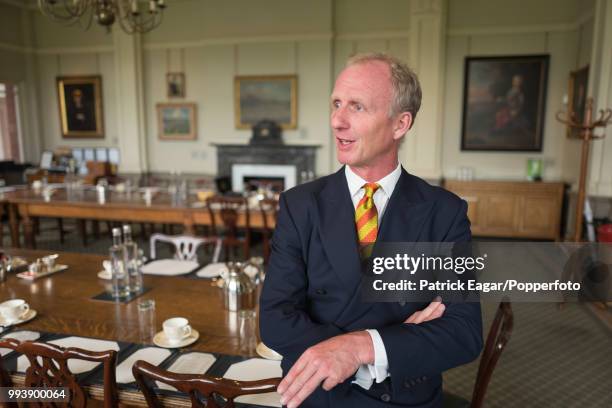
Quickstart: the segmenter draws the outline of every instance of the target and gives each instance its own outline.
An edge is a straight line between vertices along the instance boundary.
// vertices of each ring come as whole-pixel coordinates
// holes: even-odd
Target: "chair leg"
[[[77,222],[83,246],[87,246],[87,234],[86,221],[82,219],[78,219]]]
[[[94,237],[96,240],[100,239],[100,222],[97,220],[93,220],[92,223],[92,228]]]
[[[57,218],[57,222],[59,231],[59,235],[60,243],[63,244],[64,244],[65,240],[64,238],[63,219],[61,218]]]

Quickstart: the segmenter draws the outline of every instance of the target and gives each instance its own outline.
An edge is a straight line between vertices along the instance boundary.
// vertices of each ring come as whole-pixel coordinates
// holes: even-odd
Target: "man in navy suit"
[[[260,303],[260,329],[263,342],[283,356],[282,365],[284,378],[278,388],[283,404],[289,407],[377,407],[406,406],[423,408],[440,406],[442,397],[442,371],[476,359],[482,347],[482,327],[479,303],[365,303],[360,296],[362,235],[356,216],[367,199],[374,203],[373,233],[375,242],[469,242],[471,236],[466,203],[454,195],[407,173],[399,164],[398,151],[402,138],[411,127],[420,105],[421,91],[416,75],[400,61],[383,54],[367,54],[351,59],[336,81],[331,100],[331,124],[335,138],[338,160],[345,165],[336,173],[294,188],[282,194],[269,265]]]

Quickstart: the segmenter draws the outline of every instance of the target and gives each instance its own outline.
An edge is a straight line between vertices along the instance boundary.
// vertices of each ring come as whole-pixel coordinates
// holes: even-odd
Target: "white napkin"
[[[19,331],[10,333],[1,337],[4,338],[12,338],[17,340],[21,342],[28,341],[32,341],[36,340],[41,337],[39,332],[28,331],[24,330],[25,331]],[[12,349],[2,348],[0,350],[0,356],[3,356],[13,351]]]
[[[228,269],[225,263],[221,262],[211,263],[198,270],[195,275],[202,278],[215,278],[227,273]]]
[[[277,377],[282,377],[282,370],[280,366],[280,361],[274,361],[256,358],[232,364],[226,372],[223,377],[228,379],[248,381],[258,380]],[[277,392],[269,392],[271,393],[247,395],[236,398],[235,402],[275,407],[281,407],[280,396]]]
[[[118,351],[120,348],[117,342],[72,336],[50,341],[48,343],[63,347],[76,347],[93,351],[100,351],[113,350]],[[68,369],[74,374],[79,374],[90,371],[96,368],[100,363],[76,359],[68,359]],[[26,356],[19,356],[17,363],[17,372],[25,372],[30,365]]]
[[[171,354],[170,350],[154,347],[146,347],[138,350],[129,356],[120,364],[116,367],[116,382],[124,384],[135,382],[132,372],[132,365],[138,360],[143,360],[157,366]]]
[[[196,276],[203,278],[213,278],[221,276],[225,278],[228,272],[227,265],[223,262],[218,262],[216,263],[211,263],[207,265],[200,269],[196,272]],[[258,268],[252,265],[247,265],[244,270],[246,275],[253,279],[259,272]]]
[[[182,355],[177,358],[167,370],[174,373],[185,374],[203,374],[211,367],[216,360],[216,358],[213,354],[198,352],[191,352]],[[176,388],[164,383],[156,382],[157,386],[162,389],[171,390],[176,390]]]
[[[142,273],[147,274],[169,276],[174,276],[186,274],[192,271],[200,265],[194,261],[187,261],[171,259],[161,259],[146,264],[141,267]]]

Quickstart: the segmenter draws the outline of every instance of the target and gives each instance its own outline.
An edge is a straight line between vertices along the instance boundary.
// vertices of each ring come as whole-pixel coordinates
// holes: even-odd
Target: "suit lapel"
[[[358,285],[360,278],[360,261],[354,217],[354,210],[344,172],[344,166],[337,172],[331,176],[326,186],[322,189],[317,198],[321,236],[323,247],[332,266],[344,284],[352,288]]]
[[[390,198],[380,224],[379,233],[376,242],[417,242],[425,224],[429,219],[430,212],[433,208],[433,202],[425,201],[419,192],[416,183],[408,173],[402,167],[402,173]]]

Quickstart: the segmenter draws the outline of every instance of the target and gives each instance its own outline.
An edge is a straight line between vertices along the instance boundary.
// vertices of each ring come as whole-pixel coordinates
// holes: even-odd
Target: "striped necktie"
[[[373,194],[381,187],[376,183],[368,183],[364,185],[365,193],[359,202],[356,209],[355,216],[356,226],[358,234],[359,243],[361,248],[362,255],[367,257],[371,254],[372,244],[374,244],[376,240],[378,231],[378,212],[373,200]]]

